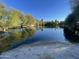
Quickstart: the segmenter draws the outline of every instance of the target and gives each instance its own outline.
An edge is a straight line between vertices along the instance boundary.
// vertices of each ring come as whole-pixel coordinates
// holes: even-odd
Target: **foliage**
[[[70,0],[71,8],[74,10],[77,5],[78,7],[79,3],[79,0]]]
[[[59,21],[55,20],[56,21],[46,22],[45,21],[45,26],[48,27],[55,27],[59,26]]]
[[[22,26],[23,27],[24,26],[28,27],[26,26],[36,26],[37,21],[36,20],[32,15],[26,15],[22,13],[22,12],[15,9],[7,9],[6,6],[5,6],[2,4],[0,4],[0,25],[4,27],[10,28],[14,28]]]
[[[23,22],[27,25],[35,25],[36,24],[36,20],[31,16],[33,15],[26,15],[25,18],[25,22]]]
[[[69,27],[70,26],[74,28],[78,26],[75,25],[78,25],[79,27],[79,0],[71,0],[73,4],[72,3],[73,10],[71,14],[69,14],[65,21],[65,25]]]
[[[9,27],[15,27],[19,26],[21,22],[20,19],[19,15],[21,14],[17,11],[16,10],[12,10],[10,13],[10,17],[11,19],[9,21]],[[10,26],[10,25],[11,25],[12,26]]]

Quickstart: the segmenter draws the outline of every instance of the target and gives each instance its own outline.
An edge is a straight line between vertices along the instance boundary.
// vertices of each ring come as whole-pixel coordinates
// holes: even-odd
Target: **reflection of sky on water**
[[[39,30],[36,32],[32,39],[41,40],[46,40],[44,41],[48,40],[49,42],[49,40],[54,41],[63,41],[61,42],[65,41],[65,39],[63,35],[63,29],[61,29],[57,28],[59,29],[52,28],[54,29],[50,28],[48,29],[46,28],[44,29],[42,30],[44,31]]]

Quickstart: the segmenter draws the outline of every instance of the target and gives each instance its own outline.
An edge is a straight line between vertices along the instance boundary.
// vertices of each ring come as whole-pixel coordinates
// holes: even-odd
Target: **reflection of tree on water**
[[[13,48],[14,47],[18,46],[19,45],[25,41],[26,39],[27,41],[29,37],[30,38],[34,35],[35,31],[36,30],[30,30],[22,31],[18,30],[16,31],[12,31],[8,33],[5,34],[5,33],[2,34],[3,36],[0,35],[0,52],[6,51]],[[4,34],[6,35],[3,35]],[[5,37],[5,38],[4,39],[4,37]]]
[[[66,28],[64,28],[64,35],[66,39],[72,43],[79,43],[79,33],[75,33],[76,31],[74,30],[70,30]]]
[[[42,32],[44,29],[42,28],[44,27],[40,28]]]

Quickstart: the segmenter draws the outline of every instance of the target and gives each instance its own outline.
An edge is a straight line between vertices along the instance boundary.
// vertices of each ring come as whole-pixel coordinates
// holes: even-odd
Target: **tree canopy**
[[[36,19],[31,15],[28,14],[26,15],[22,12],[15,9],[7,9],[6,6],[2,4],[0,4],[0,22],[1,24],[0,25],[2,25],[4,27],[5,26],[5,27],[12,28],[12,27],[17,27],[22,25],[27,26],[28,25],[31,26],[31,25],[34,25],[35,26],[36,23],[37,22]],[[4,23],[5,25],[2,25]],[[1,22],[2,22],[2,23]]]
[[[69,14],[65,21],[65,24],[69,26],[72,25],[72,26],[75,25],[78,21],[79,23],[79,0],[71,0],[72,2],[70,3],[72,3],[71,7],[73,7],[73,10],[71,14]]]

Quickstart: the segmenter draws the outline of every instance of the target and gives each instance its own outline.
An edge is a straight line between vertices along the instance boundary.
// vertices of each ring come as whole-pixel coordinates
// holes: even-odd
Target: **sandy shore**
[[[0,59],[79,59],[79,44],[72,45],[72,44],[65,43],[61,42],[41,42],[43,43],[37,42],[39,43],[36,43],[28,45],[25,44],[16,48],[12,50],[10,50],[1,54],[0,57]]]

